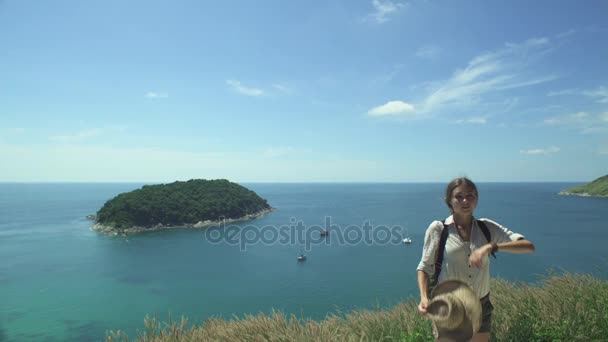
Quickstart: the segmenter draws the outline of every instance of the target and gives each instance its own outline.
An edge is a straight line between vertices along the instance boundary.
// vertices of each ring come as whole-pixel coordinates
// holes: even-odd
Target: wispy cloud
[[[574,125],[585,124],[589,122],[591,117],[587,112],[578,112],[570,114],[549,118],[544,120],[544,123],[550,125]]]
[[[11,132],[15,133],[20,134],[25,132],[25,129],[20,127],[18,127],[10,129]]]
[[[501,49],[474,57],[464,69],[457,70],[449,79],[438,83],[424,100],[420,110],[427,112],[432,112],[447,106],[468,106],[482,102],[485,96],[491,93],[509,89],[522,88],[550,81],[556,79],[557,75],[529,76],[529,65],[543,56],[551,50],[548,38],[534,38],[518,44],[509,43],[504,45]]]
[[[441,51],[439,47],[431,45],[429,45],[418,48],[415,54],[418,58],[432,59],[438,56]]]
[[[389,16],[394,14],[402,8],[406,7],[406,3],[395,2],[388,0],[372,0],[373,11],[368,15],[369,20],[380,24],[389,21]]]
[[[581,93],[581,91],[577,89],[563,89],[565,90],[553,91],[547,93],[547,96],[551,97],[555,96],[574,95],[580,95]]]
[[[286,156],[293,153],[295,150],[294,148],[287,146],[282,146],[280,147],[272,147],[264,149],[261,154],[263,158],[277,158]]]
[[[596,102],[601,103],[608,103],[608,87],[600,86],[598,88],[591,90],[584,90],[584,91],[577,89],[567,89],[556,91],[554,91],[547,93],[547,96],[556,96],[573,95],[577,95],[581,96],[582,95],[587,96],[593,98]]]
[[[456,123],[461,124],[466,124],[464,123],[473,124],[486,124],[487,122],[487,118],[485,117],[474,117],[470,118],[461,120],[457,120]]]
[[[243,86],[240,81],[236,80],[226,80],[226,84],[230,86],[237,92],[244,95],[258,97],[256,96],[261,96],[265,93],[262,89],[250,87]]]
[[[608,112],[604,112],[597,114],[592,114],[585,112],[578,112],[574,113],[547,118],[542,122],[547,125],[564,127],[566,128],[579,130],[582,134],[590,134],[595,133],[608,132]]]
[[[277,90],[283,93],[290,95],[294,93],[294,90],[290,87],[286,85],[282,84],[274,83],[276,84],[272,84],[272,87]]]
[[[403,64],[396,64],[391,67],[390,71],[385,72],[382,74],[371,80],[371,84],[375,86],[376,84],[380,83],[382,84],[391,82],[404,68],[406,66]]]
[[[104,129],[95,128],[93,129],[88,129],[84,130],[71,134],[59,135],[51,136],[49,139],[52,141],[62,143],[76,143],[81,142],[85,140],[101,136],[104,132]]]
[[[162,92],[157,92],[149,91],[151,92],[147,92],[145,95],[146,98],[155,99],[162,99],[167,98],[169,97],[168,93]]]
[[[595,99],[597,103],[608,103],[608,87],[600,86],[600,87],[594,90],[589,91],[585,91],[584,94]]]
[[[556,153],[560,151],[560,148],[555,146],[550,146],[552,147],[538,149],[520,150],[521,155],[522,154],[533,155],[544,155]]]
[[[569,29],[569,30],[559,33],[556,36],[556,38],[560,38],[560,39],[569,37],[577,33],[577,30],[575,29]]]
[[[587,126],[580,133],[587,134],[592,134],[596,133],[603,134],[608,134],[608,112],[604,112],[595,116]]]
[[[94,128],[84,129],[73,133],[65,134],[61,134],[50,136],[49,140],[53,142],[65,144],[74,144],[86,141],[95,139],[105,135],[115,133],[127,131],[128,127],[124,125],[108,125],[101,128]]]
[[[107,126],[107,129],[113,131],[117,131],[122,132],[127,130],[128,128],[128,126],[124,125],[111,125]]]
[[[415,111],[414,106],[402,101],[397,100],[393,101],[390,101],[382,105],[373,108],[368,111],[368,115],[377,117],[384,116],[413,116]]]

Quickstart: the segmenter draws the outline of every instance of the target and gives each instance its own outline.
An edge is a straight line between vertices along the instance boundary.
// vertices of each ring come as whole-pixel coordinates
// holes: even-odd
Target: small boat
[[[412,242],[411,238],[407,237],[402,240],[403,242],[403,243],[407,244],[411,244]]]
[[[328,236],[329,234],[329,233],[327,229],[325,229],[321,231],[320,236]]]
[[[306,260],[306,256],[304,254],[300,254],[297,258],[298,261],[301,262],[305,261]]]

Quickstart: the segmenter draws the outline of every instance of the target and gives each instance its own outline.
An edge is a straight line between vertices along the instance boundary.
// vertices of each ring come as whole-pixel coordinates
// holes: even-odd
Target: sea
[[[266,199],[275,210],[259,219],[199,229],[175,229],[128,236],[108,236],[89,230],[93,223],[85,217],[95,213],[104,203],[118,194],[140,188],[144,184],[126,183],[0,183],[0,341],[103,341],[107,332],[121,330],[133,338],[144,332],[144,317],[156,315],[159,320],[188,318],[190,324],[200,324],[210,318],[230,319],[247,315],[278,311],[304,319],[320,320],[332,314],[341,315],[353,310],[390,308],[401,301],[417,298],[416,269],[421,256],[425,230],[433,220],[443,220],[449,214],[443,199],[446,183],[262,183],[242,184]],[[516,282],[537,283],[550,274],[565,272],[589,273],[608,279],[608,198],[583,197],[558,195],[559,191],[581,183],[480,183],[476,218],[488,217],[525,236],[536,245],[536,253],[523,255],[500,254],[491,263],[492,276]],[[329,227],[329,237],[320,238],[319,231]],[[401,238],[412,238],[412,244],[403,244]],[[305,261],[296,260],[301,253],[307,257]]]

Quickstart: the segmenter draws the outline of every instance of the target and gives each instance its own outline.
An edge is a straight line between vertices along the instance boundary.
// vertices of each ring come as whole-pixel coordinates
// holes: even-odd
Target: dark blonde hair
[[[450,202],[454,189],[462,185],[465,185],[470,188],[474,191],[477,198],[479,197],[477,188],[475,184],[469,179],[465,177],[461,177],[453,180],[449,183],[446,189],[446,192],[445,201],[451,212],[453,209],[450,203]]]

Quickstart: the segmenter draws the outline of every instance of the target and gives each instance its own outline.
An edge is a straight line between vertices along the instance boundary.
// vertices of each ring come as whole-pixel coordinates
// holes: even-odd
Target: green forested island
[[[565,195],[593,196],[608,196],[608,174],[589,183],[562,191],[560,194]]]
[[[265,199],[261,198],[254,192],[240,185],[224,180],[199,180],[179,181],[170,184],[146,185],[139,189],[118,195],[105,203],[95,216],[96,223],[91,229],[102,232],[117,234],[138,232],[173,227],[201,227],[217,223],[222,218],[228,221],[242,220],[255,218],[268,212],[272,209]]]

